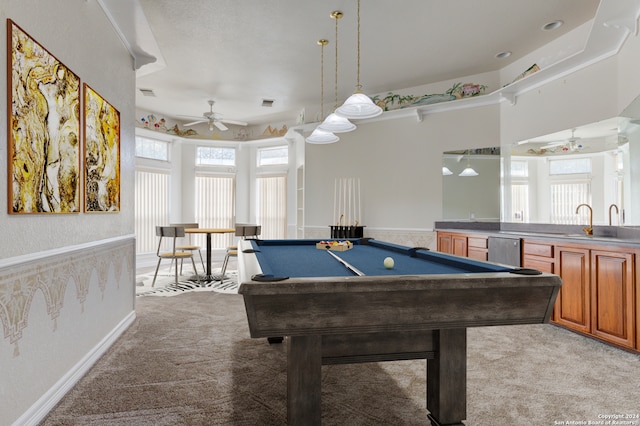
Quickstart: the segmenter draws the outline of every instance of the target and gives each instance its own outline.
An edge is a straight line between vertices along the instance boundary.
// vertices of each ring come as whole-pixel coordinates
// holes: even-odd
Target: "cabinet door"
[[[588,249],[571,248],[556,246],[556,262],[557,272],[561,277],[563,282],[554,308],[554,319],[557,323],[578,331],[589,333],[591,328],[590,303],[590,281],[589,266],[590,258]]]
[[[451,234],[438,232],[437,235],[437,250],[443,253],[452,254],[453,252],[452,242],[452,238]]]
[[[591,250],[591,310],[592,334],[607,341],[629,347],[634,347],[635,328],[633,299],[634,279],[634,259],[632,253]]]
[[[452,237],[452,250],[453,248],[452,254],[456,255],[461,256],[467,257],[467,237],[465,236],[453,234]]]

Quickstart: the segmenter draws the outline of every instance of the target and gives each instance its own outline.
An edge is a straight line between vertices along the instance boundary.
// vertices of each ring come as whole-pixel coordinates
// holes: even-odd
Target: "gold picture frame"
[[[7,83],[8,183],[8,214],[80,213],[80,78],[11,20],[7,19]]]
[[[85,212],[120,212],[120,112],[88,85],[84,83],[83,87],[84,95],[84,159],[85,189],[84,206]]]

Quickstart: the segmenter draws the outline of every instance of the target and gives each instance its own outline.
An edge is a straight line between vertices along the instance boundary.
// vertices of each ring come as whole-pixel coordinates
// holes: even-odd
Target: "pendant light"
[[[453,174],[453,173],[447,166],[443,165],[442,168],[442,175],[444,176],[448,176]]]
[[[325,144],[334,143],[339,141],[339,137],[332,133],[318,128],[316,128],[306,140],[307,143],[316,144]],[[325,39],[321,39],[317,41],[317,44],[321,46],[321,117],[324,117],[324,47],[330,42]]]
[[[350,132],[356,129],[356,126],[346,118],[340,116],[335,113],[331,113],[318,127],[318,129],[331,132],[338,133]],[[330,15],[335,21],[335,87],[334,91],[335,95],[335,103],[334,108],[338,108],[338,20],[343,17],[343,13],[340,11],[333,11]]]
[[[472,177],[480,175],[470,166],[469,150],[467,150],[467,167],[458,175],[461,177]]]
[[[336,109],[335,113],[349,119],[361,119],[372,118],[382,114],[382,108],[375,104],[373,102],[370,98],[361,91],[362,87],[360,80],[360,0],[358,0],[357,5],[357,81],[355,93],[346,100],[342,106]]]

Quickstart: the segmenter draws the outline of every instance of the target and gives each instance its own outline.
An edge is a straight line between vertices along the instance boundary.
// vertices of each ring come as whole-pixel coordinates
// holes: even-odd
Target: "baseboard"
[[[13,426],[38,425],[46,416],[58,403],[88,371],[128,328],[132,324],[136,317],[135,311],[131,311],[127,316],[69,371],[37,401],[21,416],[13,423]]]

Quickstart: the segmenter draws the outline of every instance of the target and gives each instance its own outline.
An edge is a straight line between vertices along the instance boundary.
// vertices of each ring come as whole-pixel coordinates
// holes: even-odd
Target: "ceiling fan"
[[[547,150],[551,149],[551,150],[559,148],[563,151],[577,151],[583,148],[583,144],[577,142],[583,138],[575,137],[575,129],[572,129],[572,133],[571,137],[565,140],[560,141],[550,142],[539,148],[542,150]]]
[[[229,129],[222,123],[224,123],[242,126],[246,126],[249,124],[243,121],[231,120],[222,119],[222,116],[218,113],[213,111],[213,106],[215,101],[211,100],[207,100],[210,107],[209,111],[203,113],[202,117],[187,117],[190,118],[195,118],[198,120],[183,125],[186,127],[192,126],[201,123],[208,123],[210,132],[214,130],[214,126],[221,131],[225,131]]]

